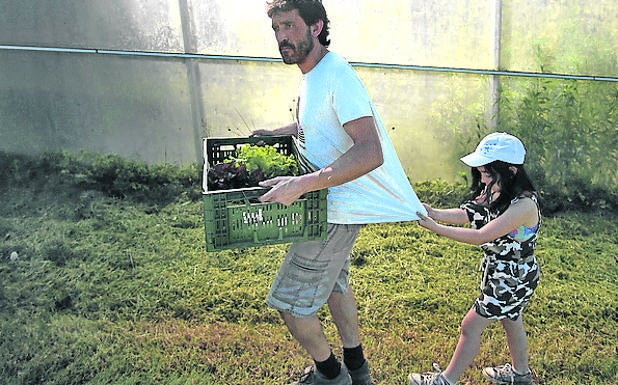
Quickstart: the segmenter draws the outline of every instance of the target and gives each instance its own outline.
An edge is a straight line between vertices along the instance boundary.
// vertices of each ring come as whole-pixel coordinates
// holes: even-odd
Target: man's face
[[[314,47],[315,44],[312,36],[310,27],[306,25],[304,21],[298,13],[298,9],[286,12],[277,12],[272,15],[272,25],[283,61],[287,64],[298,64],[303,62]]]

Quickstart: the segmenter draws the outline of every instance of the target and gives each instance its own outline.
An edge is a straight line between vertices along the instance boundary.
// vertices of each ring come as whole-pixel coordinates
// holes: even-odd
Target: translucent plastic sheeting
[[[91,55],[0,51],[0,60],[3,69],[0,73],[0,99],[3,103],[0,107],[0,150],[29,154],[60,149],[113,153],[150,162],[172,161],[176,162],[195,161],[200,151],[197,145],[201,133],[194,132],[188,89],[187,67],[183,61]]]

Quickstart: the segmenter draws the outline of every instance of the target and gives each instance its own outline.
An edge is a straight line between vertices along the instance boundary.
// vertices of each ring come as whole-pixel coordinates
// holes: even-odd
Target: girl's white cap
[[[472,167],[477,167],[485,165],[497,160],[505,162],[510,164],[519,165],[524,163],[525,155],[526,151],[521,141],[516,137],[509,134],[496,132],[488,135],[482,139],[474,152],[461,158],[461,161]]]

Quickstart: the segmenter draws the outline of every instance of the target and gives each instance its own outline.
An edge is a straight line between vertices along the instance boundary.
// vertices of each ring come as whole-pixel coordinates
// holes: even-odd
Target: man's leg
[[[270,306],[279,310],[291,334],[312,357],[319,372],[330,379],[340,373],[341,365],[332,352],[324,334],[317,312],[329,299],[333,292],[346,293],[348,288],[349,253],[361,225],[329,225],[327,239],[323,241],[300,242],[292,244],[273,283],[266,302]],[[341,376],[349,378],[347,370],[341,370]],[[356,308],[353,313],[356,317]]]
[[[342,293],[333,292],[330,296],[328,302],[329,308],[341,338],[344,348],[354,348],[361,344],[358,318],[357,305],[354,295],[350,287],[347,292],[342,294]]]
[[[351,376],[353,385],[368,385],[372,384],[370,373],[369,364],[365,358],[360,338],[357,304],[352,290],[349,286],[344,293],[338,292],[333,292],[329,298],[328,303],[333,319],[336,325],[343,344],[343,361]]]
[[[301,318],[295,317],[286,312],[282,312],[283,318],[291,334],[312,357],[316,361],[324,361],[328,359],[331,353],[331,350],[328,342],[324,334],[320,320],[315,315],[307,318]]]

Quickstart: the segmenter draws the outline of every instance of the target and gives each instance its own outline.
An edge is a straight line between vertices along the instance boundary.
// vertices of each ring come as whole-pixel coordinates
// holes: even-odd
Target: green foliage
[[[20,156],[14,154],[0,153],[0,168],[2,172],[2,182],[10,186],[21,186],[38,184],[34,187],[41,188],[47,183],[59,184],[82,190],[99,191],[109,196],[126,199],[150,201],[157,205],[163,205],[182,197],[195,201],[201,198],[201,165],[191,164],[180,166],[166,164],[150,166],[142,162],[123,159],[117,155],[105,155],[83,152],[75,154],[63,152],[44,153],[35,157]]]
[[[285,175],[298,175],[298,167],[295,159],[293,155],[288,156],[277,151],[274,146],[266,145],[261,146],[251,145],[247,146],[242,146],[238,149],[238,153],[236,157],[230,160],[235,162],[239,165],[244,165],[249,172],[256,170],[261,170],[267,180],[276,176]]]
[[[298,175],[298,165],[293,155],[286,155],[279,152],[275,146],[262,144],[260,145],[247,145],[239,147],[235,153],[229,156],[222,162],[212,164],[208,169],[207,179],[208,191],[224,190],[235,189],[259,186],[259,182],[279,176],[287,176]]]
[[[543,192],[544,205],[549,212],[575,208],[585,208],[599,210],[618,210],[618,178],[615,171],[618,167],[618,87],[612,83],[552,79],[512,80],[503,83],[500,120],[499,124],[500,130],[509,132],[521,138],[528,149],[526,167]]]
[[[435,180],[431,181],[425,181],[414,184],[414,190],[423,202],[437,208],[443,208],[458,207],[470,192],[468,185],[461,183],[455,184],[446,182],[442,180]]]
[[[286,249],[285,245],[206,253],[200,203],[185,196],[163,204],[157,196],[143,195],[128,183],[120,197],[85,181],[91,162],[82,169],[72,156],[51,154],[42,159],[15,158],[8,163],[10,181],[0,187],[0,338],[0,385],[191,384],[217,385],[289,383],[309,363],[309,357],[290,337],[278,314],[264,305],[269,286]],[[367,225],[362,231],[352,253],[351,283],[356,291],[364,343],[376,382],[383,384],[403,383],[408,372],[427,370],[434,360],[445,366],[456,344],[461,318],[477,294],[479,249],[435,236],[413,223]],[[586,213],[567,213],[543,220],[538,256],[542,270],[542,282],[525,316],[536,383],[551,385],[585,383],[603,385],[615,384],[618,368],[614,345],[618,337],[618,270],[616,266],[618,217]],[[485,331],[481,352],[459,383],[481,383],[481,367],[507,362],[508,352],[502,331],[497,324]],[[466,186],[429,180],[414,186],[421,200],[439,206],[458,204]],[[324,309],[325,331],[337,354],[341,354],[335,326]],[[172,190],[184,182],[168,182]]]

